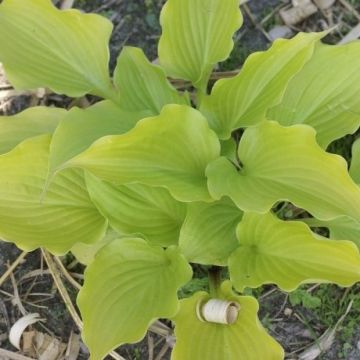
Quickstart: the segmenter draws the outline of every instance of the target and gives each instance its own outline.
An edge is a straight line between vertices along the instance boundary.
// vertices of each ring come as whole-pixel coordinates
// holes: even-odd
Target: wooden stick
[[[156,360],[161,360],[163,358],[170,347],[169,344],[165,343],[164,346],[163,346],[155,359]]]
[[[15,269],[19,264],[25,257],[28,253],[24,251],[19,256],[9,267],[1,277],[0,280],[0,287],[5,282],[10,275]]]
[[[81,288],[81,285],[71,276],[67,270],[59,257],[55,256],[54,258],[57,264],[66,278],[69,282],[72,285],[78,290],[82,289]]]

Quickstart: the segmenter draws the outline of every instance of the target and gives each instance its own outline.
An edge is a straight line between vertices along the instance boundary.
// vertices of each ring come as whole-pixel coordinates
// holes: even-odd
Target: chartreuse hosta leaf
[[[29,137],[45,134],[52,134],[56,128],[60,120],[65,116],[66,112],[65,110],[58,108],[43,107],[39,106],[30,108],[22,112],[12,116],[0,116],[0,154],[7,152],[24,140]]]
[[[307,224],[312,227],[327,227],[329,230],[331,239],[342,240],[346,239],[351,241],[355,243],[360,250],[360,222],[357,221],[347,216],[343,216],[329,221],[323,221],[313,218],[305,220]]]
[[[317,227],[327,227],[330,231],[330,238],[340,240],[344,239],[353,241],[358,247],[360,250],[360,222],[355,220],[348,216],[344,216],[328,221],[322,221],[314,218],[310,219],[307,219],[306,223],[310,226]],[[352,150],[352,156],[350,170],[350,174],[354,181],[358,184],[360,184],[360,140],[356,140],[354,144]]]
[[[173,103],[176,104],[187,104],[187,99],[179,94],[172,86],[167,79],[164,70],[159,66],[150,63],[141,49],[133,47],[124,47],[117,61],[117,66],[114,73],[114,84],[119,89],[120,93],[119,103],[122,108],[132,111],[146,110],[151,111],[152,115],[159,114],[164,105]]]
[[[189,204],[186,218],[180,233],[180,247],[186,258],[191,262],[205,264],[222,265],[226,265],[229,255],[237,248],[238,244],[236,237],[236,228],[242,217],[242,211],[229,199],[224,198],[219,201],[211,203],[193,203]]]
[[[237,235],[240,245],[229,258],[229,269],[231,279],[236,288],[241,292],[245,286],[255,288],[263,284],[274,283],[284,290],[291,291],[295,289],[302,283],[332,282],[344,286],[349,286],[360,280],[360,258],[359,251],[351,241],[335,241],[324,238],[312,232],[306,224],[298,221],[281,221],[271,214],[245,213],[237,231]]]
[[[221,141],[221,155],[228,158],[231,161],[235,163],[237,162],[237,155],[236,157],[237,149],[237,145],[234,139],[233,138],[229,138],[229,139]]]
[[[238,155],[244,167],[239,171],[225,158],[219,158],[208,166],[207,173],[210,192],[214,198],[218,199],[225,195],[230,197],[243,211],[267,212],[278,200],[289,200],[299,207],[306,209],[314,216],[324,221],[345,215],[360,221],[360,189],[352,180],[347,171],[347,165],[344,159],[337,155],[326,153],[317,143],[315,137],[317,133],[308,125],[296,125],[289,127],[283,127],[276,122],[266,121],[258,125],[247,129],[242,138],[239,146]]]
[[[77,243],[71,248],[71,252],[80,263],[85,265],[89,265],[94,260],[96,255],[102,248],[120,237],[119,233],[118,233],[109,227],[105,235],[100,239],[94,243],[88,244],[90,243]]]
[[[117,184],[138,183],[153,186],[159,186],[167,188],[176,199],[182,201],[211,201],[207,188],[205,173],[206,165],[220,155],[220,145],[215,133],[209,129],[206,119],[197,111],[189,107],[180,105],[166,105],[159,116],[145,119],[138,122],[134,129],[125,134],[116,136],[108,136],[98,140],[91,147],[81,154],[68,162],[67,166],[73,166],[85,168],[100,178]]]
[[[360,139],[357,139],[354,143],[352,149],[352,156],[350,169],[349,171],[350,175],[356,183],[360,185]]]
[[[310,124],[317,132],[317,139],[320,145],[325,148],[330,142],[347,134],[352,133],[360,126],[360,103],[358,99],[360,88],[360,42],[354,42],[341,46],[320,45],[316,47],[313,57],[295,77],[289,84],[282,100],[281,104],[270,110],[268,114],[268,119],[275,120],[284,125],[290,125],[299,123]]]
[[[106,100],[98,103],[86,109],[72,108],[60,123],[53,136],[50,148],[50,175],[52,175],[69,160],[85,150],[96,140],[106,135],[112,135],[125,133],[135,126],[136,122],[150,114],[147,112],[133,112],[125,111],[120,108],[111,101]]]
[[[6,154],[0,155],[0,238],[13,242],[22,249],[29,250],[42,246],[55,253],[66,253],[76,242],[93,243],[103,236],[108,222],[102,217],[90,200],[85,185],[82,171],[78,169],[67,169],[56,177],[49,188],[45,199],[41,202],[41,198],[47,174],[50,135],[41,135],[25,141]]]
[[[159,44],[159,60],[169,76],[189,80],[197,87],[205,90],[208,79],[215,64],[226,59],[229,55],[233,47],[232,35],[241,26],[243,21],[239,7],[239,0],[168,0],[163,8],[160,20],[162,28],[162,34]]]
[[[134,234],[139,233],[145,236],[150,243],[163,246],[175,245],[178,243],[180,228],[185,218],[186,212],[186,205],[175,200],[166,189],[139,184],[117,185],[103,181],[88,173],[86,177],[86,183],[92,200],[96,205],[102,214],[108,219],[111,226],[121,234]]]
[[[200,321],[197,316],[197,308],[199,304],[207,301],[210,297],[208,293],[204,292],[197,292],[190,298],[181,300],[180,310],[174,319],[175,323],[175,328],[176,342],[171,359],[174,360],[217,360],[221,359],[232,360],[280,360],[284,359],[284,352],[280,345],[270,336],[266,332],[262,326],[257,316],[259,306],[257,302],[253,297],[245,296],[238,296],[232,291],[230,281],[222,283],[221,290],[218,295],[220,299],[237,302],[240,306],[240,311],[236,322],[231,325],[224,325]]]
[[[271,107],[279,103],[291,78],[297,73],[312,56],[316,43],[325,33],[300,33],[291,40],[277,39],[269,50],[251,55],[245,63],[243,68],[238,75],[232,78],[217,81],[210,96],[205,97],[201,105],[201,110],[207,117],[211,126],[217,133],[222,140],[230,137],[232,130],[256,124],[265,119],[266,112]]]
[[[171,247],[165,250],[158,246],[151,246],[144,240],[136,238],[115,240],[101,250],[86,270],[84,285],[79,294],[78,303],[84,323],[83,337],[90,350],[92,360],[101,360],[113,349],[122,344],[138,342],[145,335],[148,327],[155,319],[173,317],[178,310],[179,304],[177,296],[177,290],[191,279],[192,271],[189,265],[176,247]]]
[[[109,58],[108,43],[112,29],[112,23],[105,18],[92,14],[84,14],[76,10],[61,11],[55,8],[50,0],[36,0],[32,1],[16,0],[4,0],[0,6],[0,60],[3,64],[9,81],[18,89],[25,89],[41,87],[48,87],[54,91],[76,97],[89,92],[100,96],[111,95],[113,91],[108,71],[108,62]]]

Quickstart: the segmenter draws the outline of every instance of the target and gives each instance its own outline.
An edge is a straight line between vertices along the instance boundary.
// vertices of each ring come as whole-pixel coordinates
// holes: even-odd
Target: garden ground
[[[287,294],[272,286],[265,286],[253,291],[247,290],[259,299],[261,306],[260,318],[268,330],[284,347],[290,359],[308,360],[317,358],[331,360],[339,359],[360,360],[360,285],[346,290],[332,285],[301,286],[295,293]],[[59,284],[55,284],[41,250],[24,255],[10,243],[0,242],[0,349],[16,350],[8,343],[8,333],[11,326],[24,312],[37,312],[47,321],[33,326],[35,332],[48,335],[48,343],[59,348],[70,343],[67,359],[88,359],[88,352],[77,336],[79,330],[59,292]],[[272,0],[250,0],[242,5],[245,22],[244,27],[235,35],[235,46],[230,59],[217,67],[215,77],[233,75],[232,70],[241,68],[244,61],[250,53],[268,48],[277,33],[289,34],[301,31],[317,31],[336,26],[335,30],[325,40],[330,43],[338,43],[347,35],[359,37],[360,9],[360,0],[337,0],[327,9],[319,8],[316,13],[295,24],[290,24],[284,29],[284,22],[280,15],[280,10],[291,6],[290,1]],[[158,18],[164,0],[139,0],[129,1],[121,0],[91,1],[79,0],[74,2],[74,7],[104,15],[114,22],[114,32],[111,42],[111,68],[115,63],[117,54],[125,44],[142,47],[151,60],[156,60],[156,46],[160,33]],[[75,104],[71,99],[41,91],[29,93],[17,93],[6,84],[0,73],[0,114],[13,114],[26,107],[41,104],[70,107]],[[169,359],[171,341],[150,332],[146,339],[137,345],[123,347],[117,352],[128,360],[152,360]],[[69,255],[61,258],[67,272],[81,284],[83,267]],[[350,146],[355,136],[350,136],[331,145],[330,151],[341,154],[349,160]],[[202,268],[196,269],[200,278],[181,291],[184,296],[196,290],[207,287]],[[77,289],[62,277],[63,291],[70,296],[74,304]],[[92,98],[77,100],[76,105],[92,102]],[[60,273],[59,263],[53,262],[53,272]],[[7,269],[18,259],[19,263],[11,272]],[[318,0],[316,4],[332,3]],[[1,276],[8,273],[5,282]]]

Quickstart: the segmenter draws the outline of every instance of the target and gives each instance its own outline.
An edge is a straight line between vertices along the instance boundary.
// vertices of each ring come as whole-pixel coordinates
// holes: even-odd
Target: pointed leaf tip
[[[201,104],[201,110],[207,118],[212,129],[216,132],[222,140],[230,138],[232,131],[238,128],[252,126],[264,120],[268,109],[280,102],[289,82],[295,74],[299,72],[311,57],[316,43],[327,33],[300,33],[290,40],[280,39],[275,41],[269,50],[255,53],[249,56],[239,74],[233,78],[218,80],[212,90],[211,95],[204,98]]]
[[[159,65],[151,64],[141,49],[129,46],[124,47],[118,58],[116,68],[114,72],[114,84],[119,90],[120,95],[119,99],[119,103],[122,108],[131,111],[150,111],[151,115],[158,115],[166,104],[188,104],[187,98],[183,95],[180,95],[167,79],[164,71]]]
[[[240,0],[212,0],[208,1],[198,0],[168,0],[162,10],[160,22],[162,27],[162,33],[159,44],[159,60],[169,76],[192,81],[195,86],[204,90],[214,65],[228,57],[233,47],[232,35],[242,24],[243,20],[239,6]]]

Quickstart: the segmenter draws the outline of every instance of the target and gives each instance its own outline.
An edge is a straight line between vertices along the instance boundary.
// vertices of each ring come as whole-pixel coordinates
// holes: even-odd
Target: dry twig
[[[147,337],[148,343],[148,360],[153,360],[154,354],[154,340],[151,334],[149,332]]]
[[[28,253],[24,251],[19,256],[9,267],[1,277],[0,280],[0,286],[4,285],[3,284],[12,273],[15,269],[26,256]]]
[[[25,356],[3,349],[0,349],[0,359],[20,360],[35,360],[35,359]]]
[[[71,276],[65,267],[60,258],[55,256],[54,258],[57,264],[65,277],[69,282],[72,285],[77,289],[79,290],[81,289],[81,285]]]
[[[170,347],[169,344],[165,343],[164,345],[159,352],[156,358],[155,359],[155,360],[159,360],[163,359],[163,358]]]

